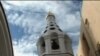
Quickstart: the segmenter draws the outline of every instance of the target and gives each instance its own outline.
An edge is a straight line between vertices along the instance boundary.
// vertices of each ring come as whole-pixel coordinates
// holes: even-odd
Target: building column
[[[59,41],[60,49],[62,53],[66,53],[66,48],[65,47],[64,40],[63,36],[59,36]]]
[[[51,52],[51,46],[50,39],[49,38],[45,38],[45,44],[46,48],[45,46],[46,54],[50,54]]]
[[[39,43],[37,46],[37,48],[39,56],[42,54],[41,47]]]

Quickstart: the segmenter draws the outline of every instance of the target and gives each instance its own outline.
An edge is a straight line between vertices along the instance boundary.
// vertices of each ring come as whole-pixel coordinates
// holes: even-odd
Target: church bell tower
[[[39,56],[75,56],[73,54],[71,40],[68,35],[65,34],[59,27],[56,23],[55,19],[56,19],[54,14],[50,12],[49,12],[46,19],[47,21],[47,26],[45,31],[44,32],[40,37],[37,42],[37,48]]]

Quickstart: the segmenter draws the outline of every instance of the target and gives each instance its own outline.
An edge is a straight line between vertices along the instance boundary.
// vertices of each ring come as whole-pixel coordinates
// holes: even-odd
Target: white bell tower
[[[47,18],[46,17],[47,22],[47,26],[45,31],[44,32],[40,37],[38,40],[37,44],[37,48],[38,50],[39,56],[75,56],[73,54],[71,40],[68,35],[65,34],[59,27],[56,23],[55,19],[56,19],[53,13],[49,12]]]

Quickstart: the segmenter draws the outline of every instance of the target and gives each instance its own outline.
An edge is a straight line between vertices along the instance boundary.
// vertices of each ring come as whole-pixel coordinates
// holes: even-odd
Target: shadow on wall
[[[3,8],[1,1],[0,3],[0,56],[14,56],[13,51],[12,42],[10,33],[7,20],[4,9]]]

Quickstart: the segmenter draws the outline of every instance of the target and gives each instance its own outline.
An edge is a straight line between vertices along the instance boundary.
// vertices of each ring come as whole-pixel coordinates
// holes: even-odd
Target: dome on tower
[[[53,13],[50,11],[49,11],[47,16],[46,19],[55,19],[55,17],[54,13]]]
[[[49,10],[48,15],[55,15],[50,11]]]

